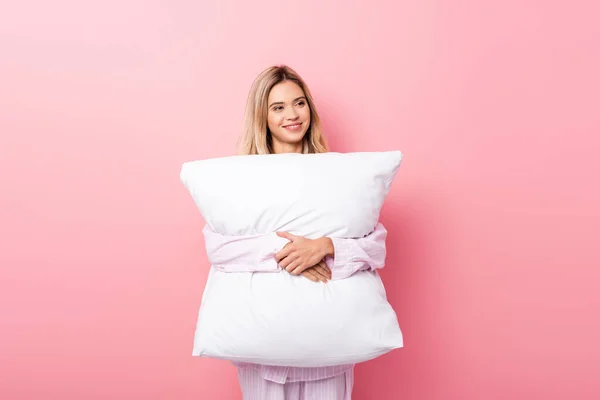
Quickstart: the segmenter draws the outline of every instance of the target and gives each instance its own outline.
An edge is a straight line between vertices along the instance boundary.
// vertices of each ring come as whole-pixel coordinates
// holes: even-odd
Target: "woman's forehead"
[[[283,102],[292,101],[300,97],[304,97],[305,95],[303,91],[299,85],[294,82],[290,81],[285,81],[274,85],[269,94],[268,99],[269,103],[278,102]]]

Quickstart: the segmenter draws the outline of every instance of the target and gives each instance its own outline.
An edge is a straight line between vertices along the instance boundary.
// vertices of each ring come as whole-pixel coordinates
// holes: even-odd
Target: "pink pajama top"
[[[253,272],[276,273],[282,271],[274,257],[289,241],[274,234],[264,235],[232,236],[219,235],[206,224],[203,231],[209,261],[215,269],[225,272]],[[385,244],[387,232],[381,223],[378,223],[374,231],[362,238],[355,239],[331,238],[334,248],[334,257],[328,257],[324,260],[332,272],[332,280],[348,278],[357,271],[366,270],[376,270],[384,267],[386,252]],[[233,362],[239,368],[251,368],[256,370],[264,379],[278,383],[319,380],[343,374],[351,370],[353,365],[341,365],[326,367],[293,367],[271,366],[247,363]]]

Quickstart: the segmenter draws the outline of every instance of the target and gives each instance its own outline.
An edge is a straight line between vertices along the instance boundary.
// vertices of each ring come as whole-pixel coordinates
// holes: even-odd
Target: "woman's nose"
[[[298,118],[299,116],[294,107],[292,107],[288,109],[286,115],[285,114],[286,119],[290,120],[294,120]]]

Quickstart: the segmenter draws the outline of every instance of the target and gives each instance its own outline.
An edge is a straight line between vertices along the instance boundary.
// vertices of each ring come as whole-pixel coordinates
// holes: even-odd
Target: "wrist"
[[[322,245],[323,259],[327,256],[334,256],[335,251],[332,239],[328,237],[322,237],[321,239]]]

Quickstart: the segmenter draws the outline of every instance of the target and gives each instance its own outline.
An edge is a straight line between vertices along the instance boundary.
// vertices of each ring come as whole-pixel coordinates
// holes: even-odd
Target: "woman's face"
[[[268,127],[272,135],[273,151],[276,153],[297,152],[301,154],[303,145],[302,141],[310,125],[311,120],[310,115],[310,109],[304,93],[300,86],[291,81],[284,81],[274,86],[271,90],[268,97]]]

